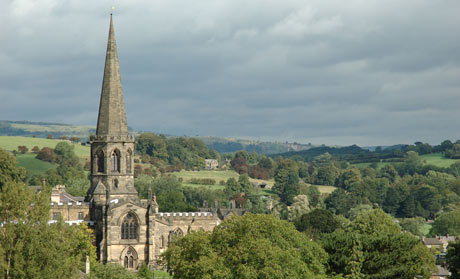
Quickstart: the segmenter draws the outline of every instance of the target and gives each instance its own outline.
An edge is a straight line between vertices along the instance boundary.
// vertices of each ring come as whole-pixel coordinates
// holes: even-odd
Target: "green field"
[[[433,154],[428,154],[420,156],[422,159],[422,160],[426,161],[426,164],[429,164],[434,165],[440,167],[448,167],[458,161],[458,160],[451,159],[445,158],[443,154],[441,153],[435,153]]]
[[[420,157],[424,163],[424,164],[428,164],[440,167],[448,167],[454,163],[458,161],[458,160],[451,159],[445,158],[443,154],[441,153],[433,153],[435,154],[431,154],[421,155]],[[356,163],[358,164],[354,164],[352,165],[358,167],[362,168],[367,167],[372,163]],[[377,162],[378,168],[381,168],[387,165],[392,164],[391,162],[379,162],[378,164]]]
[[[172,174],[177,177],[183,179],[182,185],[192,187],[203,187],[218,190],[218,189],[222,190],[226,187],[224,185],[220,185],[220,181],[224,181],[226,182],[229,178],[233,178],[238,179],[239,175],[238,173],[232,170],[218,171],[211,171],[207,170],[197,171],[187,171],[183,170],[180,172],[176,172]],[[212,185],[194,184],[190,183],[191,178],[198,178],[205,179],[203,178],[212,179],[216,181],[216,185]],[[256,182],[259,184],[264,182],[268,185],[274,185],[274,179],[267,180],[253,179],[249,178],[251,182]]]
[[[14,136],[0,136],[0,148],[10,151],[17,150],[18,145],[23,145],[28,147],[30,151],[34,146],[38,146],[39,148],[48,147],[53,148],[62,140],[53,140],[41,138],[24,137]],[[89,146],[82,146],[81,144],[77,144],[67,141],[75,147],[74,151],[77,156],[82,159],[88,159],[90,154],[90,150]]]
[[[16,157],[19,166],[23,167],[27,169],[28,173],[33,174],[40,174],[44,173],[48,170],[57,167],[57,165],[47,162],[39,160],[35,158],[35,154],[18,154]]]
[[[238,180],[239,174],[232,170],[218,171],[210,171],[206,170],[198,171],[189,171],[181,170],[183,171],[172,173],[176,176],[183,179],[184,183],[190,181],[190,179],[195,178],[205,178],[214,179],[216,182],[217,185],[221,180],[227,181],[230,178],[232,177]]]
[[[432,225],[427,223],[423,225],[423,227],[422,231],[423,235],[427,236],[429,233],[431,229]]]
[[[333,191],[337,189],[337,187],[333,186],[316,185],[313,186],[317,186],[320,193],[323,194],[329,194],[333,192]]]

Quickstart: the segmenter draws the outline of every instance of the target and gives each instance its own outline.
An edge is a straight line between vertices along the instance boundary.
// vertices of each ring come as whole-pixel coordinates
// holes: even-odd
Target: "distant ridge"
[[[78,137],[82,141],[86,141],[89,135],[96,133],[96,126],[83,126],[60,123],[46,122],[36,122],[24,120],[20,121],[0,120],[0,136],[19,136],[45,138],[51,134],[55,138],[64,137]],[[315,145],[309,144],[282,142],[275,142],[241,139],[221,137],[205,136],[193,136],[204,142],[209,148],[213,148],[220,153],[228,153],[241,150],[245,150],[249,152],[254,151],[260,154],[274,154],[292,151],[300,151],[312,148]],[[143,132],[134,131],[129,127],[130,133],[135,135],[150,131],[141,131]],[[173,135],[164,135],[167,137],[178,137]]]

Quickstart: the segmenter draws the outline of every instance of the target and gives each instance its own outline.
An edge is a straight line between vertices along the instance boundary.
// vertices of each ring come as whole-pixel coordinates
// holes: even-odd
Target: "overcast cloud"
[[[135,129],[177,135],[208,135],[333,144],[383,145],[421,141],[437,144],[447,138],[454,140],[460,138],[460,1],[456,0],[227,0],[107,0],[101,1],[79,0],[0,0],[0,119],[59,122],[73,124],[95,125],[101,86],[111,6],[115,5],[114,20],[129,125]]]

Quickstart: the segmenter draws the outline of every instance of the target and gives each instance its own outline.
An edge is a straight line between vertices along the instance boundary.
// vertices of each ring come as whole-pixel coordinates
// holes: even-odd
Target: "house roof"
[[[450,276],[451,274],[450,272],[441,266],[439,265],[437,265],[437,270],[434,271],[432,275],[435,276]]]
[[[422,241],[424,245],[441,245],[443,244],[439,239],[435,238],[424,238]]]

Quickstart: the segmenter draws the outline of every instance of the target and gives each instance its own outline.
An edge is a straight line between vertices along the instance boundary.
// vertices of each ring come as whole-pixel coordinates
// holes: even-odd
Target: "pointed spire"
[[[103,81],[100,103],[96,135],[128,135],[128,130],[126,116],[125,105],[123,95],[117,50],[117,49],[113,24],[111,13],[110,18],[110,26],[107,47]]]

